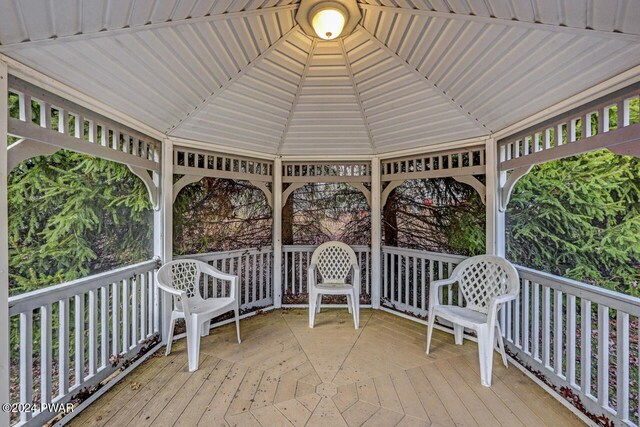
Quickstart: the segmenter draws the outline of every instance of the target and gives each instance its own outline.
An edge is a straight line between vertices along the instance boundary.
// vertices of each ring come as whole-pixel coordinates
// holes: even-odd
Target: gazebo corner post
[[[0,312],[2,317],[0,321],[0,404],[8,404],[10,400],[10,377],[9,373],[10,359],[9,324],[9,309],[8,305],[9,291],[8,268],[8,178],[7,162],[8,132],[8,65],[0,59],[0,139],[3,145],[0,151],[0,278]],[[10,411],[0,411],[0,425],[10,425]]]
[[[282,158],[278,156],[274,159],[273,172],[273,213],[272,217],[273,221],[272,229],[273,247],[273,304],[275,308],[281,308],[282,304],[282,212]]]
[[[156,158],[160,161],[161,167],[160,174],[154,174],[154,180],[159,187],[160,191],[159,203],[154,212],[154,255],[163,264],[172,260],[173,248],[173,141],[166,137],[162,142],[161,148],[156,153]],[[166,344],[172,306],[171,297],[159,291],[156,282],[155,293],[155,311],[156,315],[154,319],[156,330],[160,331],[162,342]]]
[[[501,189],[506,179],[506,173],[500,171],[499,167],[502,154],[494,138],[489,138],[485,140],[486,162],[486,253],[504,257],[506,253],[505,244],[506,237],[505,230],[505,212],[501,207]]]
[[[381,212],[382,208],[381,203],[381,178],[380,157],[374,156],[371,160],[371,303],[373,309],[380,309],[380,291],[382,271],[381,268]]]

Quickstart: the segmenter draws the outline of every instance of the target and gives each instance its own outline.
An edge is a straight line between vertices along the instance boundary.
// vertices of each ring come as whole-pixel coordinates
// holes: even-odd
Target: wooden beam
[[[377,149],[374,142],[370,126],[364,109],[359,91],[356,83],[348,56],[345,48],[343,38],[338,38],[339,42],[345,63],[348,73],[353,89],[363,122],[367,132],[368,138],[373,154],[377,154]]]
[[[273,185],[272,189],[273,199],[272,223],[273,229],[272,235],[273,257],[273,280],[272,284],[273,300],[273,305],[277,308],[281,308],[282,304],[282,212],[282,157],[276,157],[274,161],[273,172]]]
[[[155,23],[148,23],[143,25],[107,30],[91,33],[82,33],[39,40],[29,40],[7,44],[0,46],[0,52],[11,50],[16,48],[40,46],[47,46],[56,43],[93,39],[148,30],[171,27],[187,24],[191,24],[205,22],[216,22],[233,19],[239,19],[271,13],[292,11],[297,8],[297,4],[280,6],[219,14],[210,15],[194,18],[188,18]]]
[[[291,183],[282,193],[281,200],[282,198],[281,207],[283,208],[291,194],[296,190],[303,187],[307,184],[306,183],[299,182],[295,183]]]
[[[520,21],[516,20],[446,12],[442,12],[418,9],[414,9],[363,4],[360,4],[361,9],[373,11],[422,16],[445,19],[458,20],[488,24],[501,25],[528,29],[570,34],[581,36],[620,40],[636,43],[640,42],[640,35],[616,32],[612,32],[582,28],[571,27],[533,22]]]
[[[313,38],[312,44],[306,60],[304,68],[301,76],[291,108],[289,112],[285,126],[283,130],[279,144],[277,150],[277,154],[281,153],[289,128],[301,94],[302,89],[304,85],[313,56],[317,42],[318,38]]]
[[[462,175],[452,177],[457,181],[461,183],[469,185],[476,190],[479,195],[481,199],[482,203],[486,205],[486,188],[484,184],[483,184],[476,178],[472,175]]]
[[[371,198],[371,192],[370,190],[366,188],[364,184],[360,182],[347,182],[347,185],[348,184],[362,192],[362,193],[365,197],[370,208],[372,203]]]
[[[198,105],[184,116],[176,123],[168,128],[166,132],[167,134],[171,134],[181,127],[187,119],[195,114],[207,106],[221,94],[230,86],[251,70],[275,49],[276,49],[291,37],[291,35],[299,30],[299,26],[297,24],[270,46],[252,61],[227,80],[223,85],[216,89]]]
[[[0,403],[10,403],[10,349],[9,328],[10,322],[8,302],[9,294],[8,236],[8,191],[7,184],[8,180],[7,159],[7,142],[8,137],[7,120],[9,116],[8,105],[8,68],[6,63],[0,60],[0,109],[0,142],[2,146],[0,153]],[[10,425],[10,411],[1,411],[0,416],[0,425]]]
[[[509,160],[500,163],[500,170],[505,171],[546,162],[576,155],[600,149],[609,149],[613,151],[618,146],[627,147],[631,145],[640,143],[640,123],[639,123],[589,137],[584,139],[540,151]]]
[[[409,63],[371,33],[365,28],[359,25],[356,31],[362,31],[377,47],[381,49],[395,61],[400,64],[413,75],[421,81],[427,84],[429,88],[433,90],[443,99],[458,111],[469,121],[475,126],[483,131],[485,134],[489,134],[490,130],[474,115],[469,111],[466,110],[432,82],[429,78],[420,73],[414,66]]]
[[[272,193],[267,186],[266,182],[262,181],[253,180],[249,180],[249,181],[253,186],[257,188],[263,192],[266,198],[268,204],[273,210],[273,197]]]
[[[530,172],[533,166],[529,165],[530,166],[525,166],[512,170],[510,175],[508,177],[500,190],[499,197],[499,208],[500,212],[506,212],[507,206],[516,183],[524,176]],[[500,172],[503,174],[506,172]]]
[[[371,161],[371,173],[372,177],[371,188],[371,274],[371,304],[374,309],[378,309],[380,306],[382,267],[381,258],[382,207],[381,200],[381,163],[379,157],[374,157]]]
[[[150,173],[147,169],[136,166],[127,165],[131,172],[142,180],[147,190],[154,210],[157,210],[159,206],[159,190]]]
[[[403,184],[406,181],[403,179],[399,180],[396,180],[389,182],[382,192],[380,198],[380,206],[381,210],[386,204],[388,198],[391,192],[392,191],[396,188]]]
[[[172,198],[174,204],[176,200],[179,193],[183,188],[192,183],[198,182],[204,177],[201,175],[183,175],[180,179],[173,184],[173,194]]]
[[[135,166],[154,171],[158,171],[160,167],[158,163],[120,151],[65,134],[29,123],[13,118],[9,118],[9,133],[21,137],[42,143],[97,157],[128,165]]]
[[[60,150],[60,148],[55,146],[46,144],[33,140],[24,138],[17,141],[8,147],[7,160],[7,168],[9,172],[19,164],[28,159],[39,156],[46,156],[51,155]]]

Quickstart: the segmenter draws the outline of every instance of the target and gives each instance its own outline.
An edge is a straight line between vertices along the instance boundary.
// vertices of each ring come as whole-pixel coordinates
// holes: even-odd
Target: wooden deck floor
[[[346,310],[330,309],[319,314],[315,329],[307,328],[307,310],[276,311],[241,321],[243,344],[236,344],[233,326],[229,325],[215,330],[202,341],[200,367],[196,373],[188,373],[184,341],[177,342],[170,357],[159,356],[151,358],[74,419],[72,425],[102,426],[197,426],[360,426],[427,425],[450,426],[558,426],[581,425],[580,420],[514,367],[503,368],[496,354],[492,388],[481,387],[475,343],[467,342],[462,346],[455,346],[451,335],[436,331],[430,356],[424,354],[426,327],[381,311],[365,310],[361,311],[361,328],[356,331]]]

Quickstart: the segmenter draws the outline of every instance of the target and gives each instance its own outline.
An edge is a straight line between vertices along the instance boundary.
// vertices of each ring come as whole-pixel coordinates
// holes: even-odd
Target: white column
[[[381,180],[380,158],[374,156],[371,161],[371,174],[372,178],[371,185],[371,301],[373,309],[378,309],[380,305],[381,265]]]
[[[273,285],[273,303],[276,308],[280,308],[282,305],[282,216],[282,157],[276,157],[274,161],[273,174],[273,233]]]
[[[499,164],[500,154],[495,140],[491,138],[486,140],[486,212],[486,253],[501,256],[505,256],[505,214],[500,208],[500,192],[506,178],[506,173],[499,171]]]
[[[9,294],[8,269],[8,220],[7,181],[8,177],[7,164],[7,149],[8,143],[7,139],[8,113],[8,65],[0,60],[0,141],[2,145],[0,152],[0,317],[0,404],[9,403],[9,390],[10,386],[9,367],[10,360],[8,301]],[[0,425],[10,425],[9,411],[0,411]]]
[[[154,174],[154,180],[160,189],[160,194],[158,206],[154,213],[154,256],[158,258],[163,264],[172,260],[173,244],[172,228],[173,202],[173,142],[169,139],[164,139],[162,142],[160,157],[161,169],[160,175]],[[156,299],[156,304],[160,305],[158,308],[160,312],[162,337],[163,342],[168,335],[168,328],[170,320],[171,308],[171,298],[163,294],[160,299]]]

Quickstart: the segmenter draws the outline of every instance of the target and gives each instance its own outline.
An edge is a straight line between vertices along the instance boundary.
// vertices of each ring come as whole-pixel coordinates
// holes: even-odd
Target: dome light
[[[325,40],[331,40],[339,37],[343,30],[346,22],[346,16],[342,11],[332,5],[328,5],[313,11],[311,18],[311,24],[318,37],[319,37]]]

